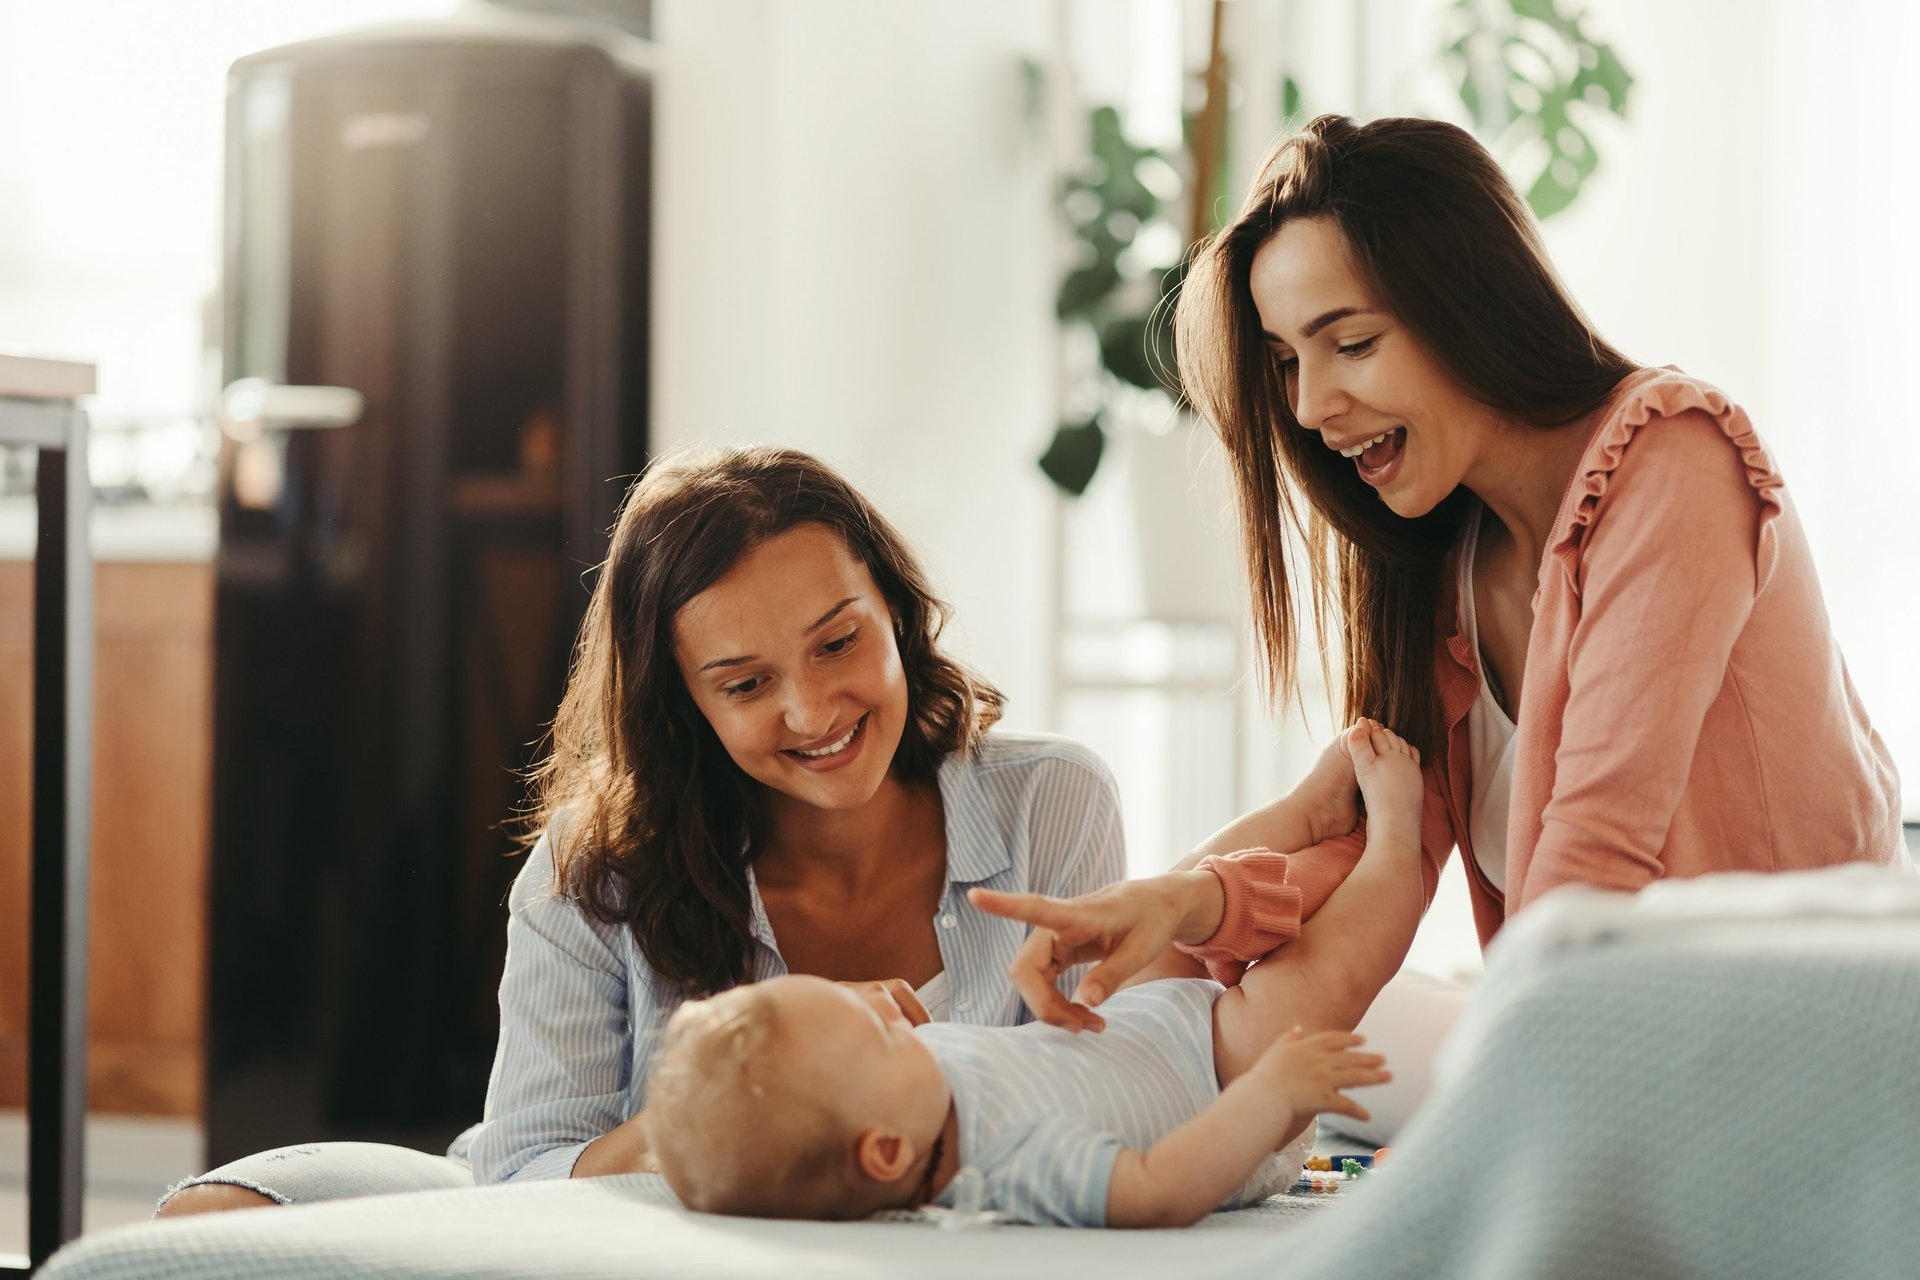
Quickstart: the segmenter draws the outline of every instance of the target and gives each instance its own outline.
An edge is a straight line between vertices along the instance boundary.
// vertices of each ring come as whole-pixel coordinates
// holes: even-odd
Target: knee
[[[202,1183],[184,1188],[172,1195],[155,1214],[155,1218],[168,1218],[232,1210],[276,1206],[278,1202],[266,1195],[248,1188],[224,1183]]]

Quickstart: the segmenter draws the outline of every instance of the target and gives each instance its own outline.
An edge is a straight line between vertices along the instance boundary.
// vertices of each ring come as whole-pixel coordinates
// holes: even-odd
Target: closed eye
[[[1377,334],[1352,343],[1338,346],[1337,350],[1340,355],[1351,357],[1358,357],[1363,356],[1370,352],[1377,340]]]

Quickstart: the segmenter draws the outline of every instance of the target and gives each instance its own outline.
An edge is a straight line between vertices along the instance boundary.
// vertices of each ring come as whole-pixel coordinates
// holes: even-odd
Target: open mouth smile
[[[816,748],[786,748],[783,753],[808,768],[817,770],[835,768],[849,760],[858,753],[858,748],[864,743],[865,731],[871,716],[871,712],[863,715],[839,736]]]
[[[1397,475],[1406,444],[1407,432],[1405,427],[1397,426],[1374,437],[1350,441],[1343,444],[1330,441],[1326,442],[1344,457],[1353,460],[1362,480],[1377,488],[1385,486]]]

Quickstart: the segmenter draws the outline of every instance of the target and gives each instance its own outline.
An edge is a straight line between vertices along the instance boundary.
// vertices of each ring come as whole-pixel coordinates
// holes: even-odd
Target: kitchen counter
[[[91,511],[92,555],[98,562],[211,562],[217,542],[217,512],[211,504],[142,504],[111,506],[96,504]],[[0,562],[31,560],[36,533],[35,506],[30,497],[0,497]]]

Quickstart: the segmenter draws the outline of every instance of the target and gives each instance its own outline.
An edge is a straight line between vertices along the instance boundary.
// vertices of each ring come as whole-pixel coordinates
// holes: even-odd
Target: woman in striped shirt
[[[818,460],[794,451],[760,448],[655,464],[628,494],[593,596],[547,758],[537,771],[533,849],[511,892],[499,1043],[483,1121],[443,1156],[363,1144],[317,1144],[249,1157],[187,1183],[161,1205],[164,1214],[447,1186],[635,1172],[651,1166],[641,1121],[652,1061],[668,1016],[685,1000],[792,971],[881,988],[912,1018],[1007,1026],[1029,1017],[1006,972],[1028,929],[972,907],[970,888],[1075,896],[1122,878],[1124,858],[1116,785],[1096,755],[1067,739],[990,732],[1003,704],[999,691],[937,648],[945,613],[904,541],[858,492]]]

